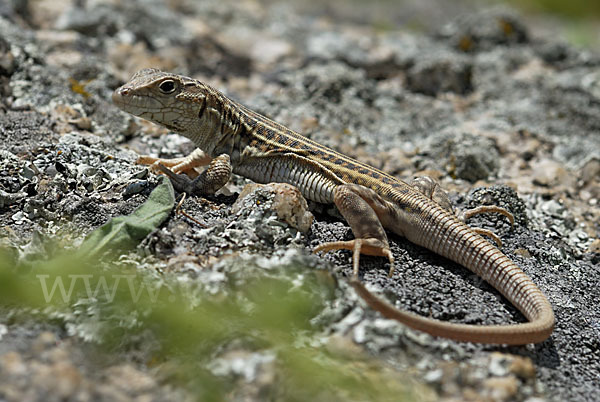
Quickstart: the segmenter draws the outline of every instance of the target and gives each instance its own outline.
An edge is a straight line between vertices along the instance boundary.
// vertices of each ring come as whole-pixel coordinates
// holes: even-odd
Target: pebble
[[[441,369],[437,369],[428,372],[423,376],[423,380],[428,383],[436,383],[440,382],[443,377],[443,370]]]
[[[581,169],[579,175],[581,181],[586,184],[593,182],[597,182],[596,183],[600,181],[600,160],[593,158],[586,163]]]
[[[488,369],[490,373],[494,376],[505,376],[508,372],[508,368],[507,366],[508,362],[505,355],[494,353],[491,357],[489,363]]]
[[[337,334],[336,333],[328,338],[325,346],[328,352],[340,357],[351,359],[355,359],[360,356],[366,357],[365,350],[355,343],[350,337]]]
[[[26,197],[28,195],[24,192],[14,193],[9,193],[0,189],[0,208],[16,203]]]
[[[41,353],[46,350],[53,346],[56,346],[57,342],[57,338],[55,334],[51,332],[45,331],[40,333],[31,346],[31,350],[36,354]]]
[[[600,239],[595,239],[588,247],[587,252],[592,253],[599,253],[600,255]]]
[[[526,357],[512,355],[512,361],[509,366],[509,371],[514,374],[518,377],[526,380],[530,380],[535,379],[536,373],[536,368],[533,362],[530,358]]]
[[[399,148],[393,148],[388,151],[384,153],[384,162],[382,170],[392,175],[398,176],[402,174],[402,172],[409,171],[412,169],[412,163],[403,150]]]
[[[518,384],[518,380],[514,376],[510,375],[505,377],[496,377],[490,378],[485,380],[483,384],[484,390],[483,394],[487,396],[494,401],[507,401],[513,398],[517,393],[519,385]]]
[[[123,364],[121,365],[109,367],[106,371],[107,380],[112,385],[128,393],[141,393],[150,391],[152,388],[156,387],[156,381],[152,377],[129,364]]]
[[[540,203],[540,209],[545,213],[553,217],[562,218],[566,210],[565,206],[561,203],[555,200],[548,200]]]
[[[309,230],[314,218],[312,214],[308,209],[307,202],[297,188],[288,184],[282,183],[273,183],[265,185],[253,183],[245,186],[239,196],[232,208],[232,210],[235,214],[245,207],[245,203],[249,201],[245,199],[258,191],[263,191],[272,194],[273,198],[271,209],[277,213],[277,217],[303,233]]]
[[[89,226],[90,216],[79,213],[81,193],[82,175],[73,175],[88,157],[84,148],[119,150],[133,134],[153,134],[139,142],[154,152],[169,153],[179,150],[181,140],[155,125],[126,118],[109,103],[110,91],[141,67],[152,66],[191,75],[239,96],[231,76],[237,78],[247,100],[261,104],[259,110],[278,118],[289,115],[289,121],[329,141],[336,149],[371,160],[392,175],[421,169],[448,181],[450,175],[469,180],[503,180],[506,166],[514,163],[511,174],[529,173],[528,168],[533,165],[534,193],[542,187],[545,195],[570,178],[561,164],[572,162],[575,153],[588,157],[596,147],[567,147],[573,154],[552,154],[557,141],[594,145],[593,136],[585,131],[597,123],[591,99],[598,98],[598,73],[570,46],[553,45],[543,52],[531,48],[524,24],[504,13],[477,14],[456,22],[439,34],[443,40],[396,31],[371,34],[353,26],[338,30],[323,22],[305,27],[301,16],[294,16],[293,23],[269,21],[269,9],[262,14],[242,12],[221,2],[197,2],[208,11],[194,14],[196,1],[161,9],[159,2],[141,14],[126,2],[106,1],[38,0],[31,9],[32,26],[45,28],[43,32],[19,26],[14,29],[24,33],[34,32],[27,44],[0,33],[0,67],[0,90],[6,68],[12,75],[14,106],[30,105],[29,117],[48,108],[43,128],[61,137],[60,159],[52,148],[33,148],[31,144],[10,144],[24,163],[44,154],[39,170],[62,181],[58,171],[70,178],[70,188],[45,194],[57,216]],[[22,395],[60,396],[71,390],[74,400],[84,388],[96,390],[98,400],[132,400],[130,385],[145,395],[136,395],[138,400],[159,399],[151,375],[130,363],[111,367],[108,371],[94,366],[94,378],[88,382],[77,379],[87,372],[62,348],[58,348],[55,334],[40,333],[29,350],[45,357],[15,354],[0,356],[0,369],[4,378],[6,360],[16,373],[26,367],[23,378],[37,369],[41,385],[58,387],[55,395],[34,388],[13,392],[14,400],[26,400]],[[499,356],[478,366],[469,347],[460,364],[452,363],[446,372],[432,364],[426,375],[432,383],[448,381],[442,388],[456,399],[484,399],[484,390],[498,398],[526,399],[529,385],[522,380],[535,380],[535,365],[527,358]],[[404,365],[412,367],[413,358],[456,359],[458,352],[446,353],[450,341],[436,349],[430,336],[395,333],[390,328],[374,324],[367,311],[346,305],[346,311],[358,311],[352,325],[345,325],[345,337],[353,333],[380,358]],[[239,220],[229,234],[243,245],[257,246],[256,230],[285,221],[305,231],[313,219],[297,202],[275,207],[272,199],[267,206],[253,204],[254,211],[276,208],[280,221],[265,212],[254,222]],[[422,142],[449,126],[455,127],[475,120],[478,130],[458,130],[494,140],[490,143],[452,138],[457,146],[446,157],[427,156],[440,165],[414,165]],[[587,206],[596,206],[600,195],[598,158],[583,165],[573,164]],[[69,89],[67,78],[90,62],[102,71],[87,99]],[[554,390],[569,392],[561,373],[579,378],[586,367],[571,366],[567,359],[560,367],[539,366],[544,378],[552,378]],[[576,91],[553,90],[548,84],[559,66],[545,67],[545,63],[571,62],[576,68],[558,68],[565,75],[581,74],[571,80]],[[555,201],[533,219],[563,222],[573,208]],[[244,378],[256,378],[248,369],[249,351],[240,356],[229,355],[232,371]],[[131,159],[106,161],[111,177],[126,177],[132,173],[121,166],[131,164]],[[202,266],[201,282],[225,283],[230,272],[210,272]],[[96,203],[106,216],[124,212],[130,204],[109,205]],[[232,26],[247,35],[231,44],[221,34]],[[184,8],[187,15],[175,24],[162,23],[161,15],[169,15]],[[145,174],[124,191],[134,195],[145,188]],[[25,222],[26,215],[7,208],[5,221]],[[97,135],[74,136],[73,129],[98,131],[103,143],[90,143]],[[565,338],[558,351],[559,357],[579,350]],[[105,175],[100,171],[90,176],[91,192]],[[400,46],[383,48],[379,38],[396,39]],[[181,234],[170,239],[184,252],[188,250]],[[354,348],[338,339],[335,347],[354,355]],[[516,130],[529,130],[531,136],[519,142]],[[501,161],[502,166],[485,165],[483,156]],[[69,106],[53,110],[46,99]],[[489,381],[484,388],[481,382],[491,374],[503,376]],[[39,172],[23,170],[23,176],[33,179]],[[596,238],[588,249],[597,253],[600,245]],[[543,359],[544,346],[530,353]],[[527,249],[541,258],[536,245],[527,245]],[[340,222],[340,237],[351,233]],[[419,345],[404,356],[405,345]],[[2,19],[0,29],[4,30],[11,20]],[[336,297],[335,303],[350,303],[346,298]],[[291,195],[288,190],[275,190],[281,192],[286,199]],[[85,102],[75,108],[74,97]],[[279,267],[282,261],[276,258],[271,265]],[[577,197],[577,187],[571,187],[572,197]],[[35,218],[35,224],[45,225],[44,220]],[[200,231],[197,237],[204,239],[207,232]],[[377,125],[386,119],[385,130]],[[95,52],[106,48],[107,56]],[[70,29],[57,32],[57,25]],[[70,136],[78,141],[62,142]],[[214,248],[224,241],[216,238]],[[543,271],[532,271],[543,278]],[[236,63],[242,67],[232,73]],[[572,93],[567,102],[561,98]]]
[[[544,159],[532,163],[532,178],[534,183],[542,186],[549,187],[563,182],[567,175],[567,172],[562,164],[550,159]]]
[[[473,90],[473,84],[471,80],[472,74],[472,66],[470,62],[465,59],[458,58],[454,55],[450,57],[442,55],[437,55],[433,58],[422,58],[418,60],[416,64],[407,71],[406,78],[406,85],[409,90],[431,96],[434,96],[440,93],[450,92],[465,95]]]
[[[22,211],[18,211],[10,217],[17,225],[23,224],[24,222],[28,220],[25,216],[25,215]]]
[[[447,129],[440,135],[431,137],[425,142],[419,156],[418,163],[437,168],[442,168],[452,177],[466,180],[473,183],[479,180],[485,180],[498,173],[500,156],[494,142],[490,139],[467,132],[460,131],[453,129]]]
[[[126,198],[130,197],[143,191],[148,188],[149,184],[150,183],[146,180],[138,180],[136,181],[131,183],[127,185],[123,193],[123,197]]]
[[[11,52],[9,43],[4,40],[4,39],[0,37],[0,72],[3,72],[10,76],[13,72],[15,67],[15,57]]]
[[[250,53],[251,58],[257,63],[264,65],[270,65],[291,54],[294,48],[290,43],[284,40],[276,38],[263,36],[261,39],[253,42]]]
[[[0,372],[2,372],[4,376],[14,376],[14,377],[26,374],[27,372],[27,367],[20,354],[16,351],[12,351],[6,353],[0,357]]]

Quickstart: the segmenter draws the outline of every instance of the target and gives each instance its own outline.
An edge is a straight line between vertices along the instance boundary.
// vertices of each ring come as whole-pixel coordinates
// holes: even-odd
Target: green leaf
[[[113,218],[105,224],[90,233],[83,242],[78,252],[87,257],[97,257],[108,251],[118,251],[132,248],[164,222],[169,216],[175,202],[174,191],[171,182],[165,177],[161,177],[159,185],[154,189],[144,204],[137,208],[132,214]]]

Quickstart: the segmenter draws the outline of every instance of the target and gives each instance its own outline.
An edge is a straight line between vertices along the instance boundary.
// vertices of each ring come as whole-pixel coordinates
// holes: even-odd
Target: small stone
[[[130,183],[125,189],[123,195],[124,198],[128,198],[145,190],[149,186],[149,182],[146,180],[140,180]]]
[[[567,177],[567,173],[562,164],[550,159],[543,159],[532,164],[532,176],[534,184],[549,187],[560,183]]]
[[[81,52],[77,51],[70,51],[62,49],[60,51],[50,52],[46,57],[46,61],[49,65],[62,67],[75,68],[78,64],[82,63],[84,56]]]
[[[62,398],[68,398],[75,394],[83,380],[82,374],[79,371],[70,361],[64,361],[55,364],[52,366],[53,376],[56,376],[56,394],[64,397]]]
[[[31,180],[35,177],[38,172],[36,172],[37,168],[33,165],[28,164],[28,165],[23,166],[22,174],[26,179]]]
[[[565,206],[561,203],[555,200],[549,200],[540,204],[540,208],[544,213],[556,218],[562,218],[566,210]]]
[[[548,76],[550,70],[548,66],[544,64],[540,59],[534,59],[529,62],[521,66],[513,73],[513,77],[517,80],[527,81],[531,82],[536,79],[540,77]]]
[[[518,356],[512,356],[512,361],[508,368],[510,372],[514,374],[520,378],[527,379],[534,379],[536,374],[536,370],[535,366],[530,358]]]
[[[69,352],[66,348],[62,347],[53,347],[48,350],[43,354],[43,358],[48,361],[58,364],[69,360]]]
[[[490,361],[488,366],[488,370],[491,375],[500,377],[501,376],[505,376],[508,372],[508,367],[507,367],[510,356],[498,353],[493,353],[490,358]]]
[[[319,122],[317,117],[311,116],[312,117],[307,117],[302,120],[301,123],[301,132],[305,132],[309,131],[314,130],[319,127]]]
[[[517,394],[518,388],[518,381],[515,376],[510,375],[505,377],[496,377],[490,378],[484,381],[483,385],[485,389],[484,392],[491,400],[498,401],[503,401],[508,400],[512,398]]]
[[[423,376],[423,380],[428,383],[439,383],[442,379],[443,375],[443,371],[440,367],[440,369],[433,370],[428,372]]]
[[[20,354],[16,352],[12,351],[0,356],[0,372],[7,376],[20,376],[24,375],[28,372],[27,367]]]
[[[462,390],[462,400],[469,401],[475,401],[480,400],[482,399],[480,394],[474,389],[469,387],[467,387]]]
[[[155,380],[147,374],[137,369],[128,363],[123,365],[110,367],[107,371],[108,381],[109,382],[116,387],[130,393],[137,393],[151,391],[156,385]]]
[[[530,252],[526,249],[522,248],[517,248],[519,249],[515,249],[514,253],[521,256],[526,258],[530,258],[532,257]]]
[[[593,181],[598,181],[600,176],[600,160],[594,158],[590,160],[582,167],[579,175],[581,180],[585,185]]]
[[[221,357],[217,358],[211,365],[211,371],[217,375],[223,376],[230,375],[234,375],[242,377],[248,383],[252,382],[263,376],[261,382],[268,379],[274,379],[272,375],[274,367],[275,356],[270,353],[249,352],[244,350],[234,350],[226,353]]]
[[[463,95],[471,92],[473,88],[472,77],[472,66],[468,60],[451,55],[442,56],[428,59],[424,58],[418,61],[413,67],[408,70],[406,77],[406,85],[409,90],[427,95],[434,96],[440,93],[451,92]]]
[[[36,2],[35,7],[28,7],[27,9],[30,14],[31,22],[33,25],[44,29],[52,28],[55,24],[57,19],[68,9],[71,4],[70,0],[40,0]],[[41,40],[46,40],[44,35],[43,39]]]
[[[463,179],[474,183],[478,180],[485,180],[498,173],[500,156],[494,141],[488,138],[471,133],[452,129],[447,129],[439,135],[432,137],[425,142],[419,156],[423,168],[443,168],[453,177]]]
[[[14,71],[15,63],[15,59],[14,55],[10,52],[10,44],[0,37],[0,73],[4,72],[7,75],[11,75]]]
[[[276,38],[266,38],[262,37],[261,40],[255,41],[251,50],[251,58],[258,64],[271,64],[290,54],[293,50],[293,46],[289,42]]]
[[[32,351],[37,354],[38,354],[51,347],[56,345],[57,341],[56,335],[54,333],[47,331],[43,331],[45,332],[40,333],[33,343],[32,346]]]
[[[314,218],[310,212],[306,201],[298,189],[291,185],[283,183],[273,183],[265,185],[253,183],[245,186],[232,208],[232,212],[236,213],[244,207],[244,199],[257,191],[262,190],[273,193],[274,197],[271,209],[276,212],[279,219],[287,223],[291,226],[302,232],[308,232]]]
[[[404,171],[412,169],[412,163],[403,150],[399,148],[393,148],[385,153],[385,161],[382,170],[392,175],[399,175]]]
[[[14,193],[10,193],[6,192],[1,189],[0,190],[0,208],[13,204],[19,201],[27,196],[28,195],[24,192]]]
[[[92,122],[90,118],[88,117],[80,117],[75,119],[69,120],[69,124],[70,123],[74,125],[78,128],[82,130],[89,131],[91,131],[92,127]]]
[[[588,248],[587,252],[592,253],[600,253],[600,239],[595,239],[588,247]]]
[[[346,358],[356,359],[356,358],[364,355],[364,349],[360,347],[348,337],[335,334],[327,339],[326,347],[327,351],[335,355]]]
[[[30,373],[32,385],[41,392],[46,392],[59,399],[66,399],[72,396],[77,390],[83,381],[83,377],[77,368],[68,360],[59,361],[53,364],[46,364],[36,360],[31,363],[28,372]]]
[[[17,211],[16,213],[11,216],[11,218],[17,225],[21,224],[27,219],[22,211]]]

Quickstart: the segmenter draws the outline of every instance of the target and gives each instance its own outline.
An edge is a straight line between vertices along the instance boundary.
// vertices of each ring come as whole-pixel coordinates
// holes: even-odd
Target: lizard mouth
[[[164,112],[161,112],[162,105],[156,100],[148,96],[144,96],[134,92],[133,89],[123,86],[116,89],[111,96],[114,104],[122,110],[138,117],[153,121],[164,126],[173,131],[180,131],[181,129],[177,123],[177,113],[171,113],[166,117]]]
[[[112,95],[112,102],[122,110],[139,117],[148,113],[160,110],[161,105],[156,103],[152,98],[145,96],[141,96],[125,86],[121,86],[115,90]]]

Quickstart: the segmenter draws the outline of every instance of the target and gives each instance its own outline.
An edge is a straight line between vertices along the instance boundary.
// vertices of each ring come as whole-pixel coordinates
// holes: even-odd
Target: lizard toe
[[[393,268],[394,258],[386,242],[376,238],[360,238],[347,241],[326,242],[314,248],[313,253],[326,252],[343,249],[353,251],[353,268],[355,277],[358,273],[358,265],[360,254],[375,256],[387,257],[391,265],[390,274],[393,273]]]

